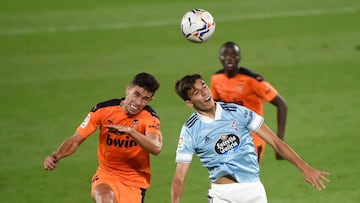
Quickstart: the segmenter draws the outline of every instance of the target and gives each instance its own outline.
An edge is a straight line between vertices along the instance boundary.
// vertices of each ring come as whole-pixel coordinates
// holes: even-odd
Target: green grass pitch
[[[286,142],[295,149],[302,158],[315,167],[331,172],[331,182],[327,184],[327,190],[319,192],[309,186],[295,167],[285,161],[275,161],[272,149],[268,146],[261,169],[261,177],[267,191],[269,203],[306,203],[359,202],[360,198],[358,175],[360,169],[358,144],[359,140],[360,91],[360,2],[356,0],[311,0],[295,1],[273,0],[241,0],[211,1],[192,0],[176,1],[156,0],[150,1],[112,0],[48,1],[2,0],[0,4],[0,151],[0,202],[8,203],[27,202],[44,202],[65,203],[92,202],[90,195],[90,180],[97,166],[96,150],[97,144],[97,133],[89,138],[74,155],[61,161],[56,170],[51,173],[43,170],[43,158],[56,149],[63,140],[71,135],[93,105],[98,102],[124,95],[124,87],[137,72],[146,71],[155,75],[161,82],[160,89],[151,105],[161,116],[164,141],[164,149],[160,155],[152,158],[152,187],[147,191],[146,203],[170,203],[170,187],[175,165],[174,161],[178,135],[182,124],[193,110],[186,107],[173,91],[174,82],[185,74],[200,73],[209,81],[210,75],[221,67],[218,58],[218,49],[223,42],[230,40],[239,43],[242,49],[242,64],[261,74],[277,88],[287,101],[289,106],[286,134]],[[192,8],[202,8],[212,12],[217,24],[214,36],[204,44],[189,43],[180,33],[179,23],[183,13]],[[195,159],[187,179],[182,203],[205,202],[208,187],[207,172]],[[275,109],[266,103],[265,110],[266,122],[275,130]]]

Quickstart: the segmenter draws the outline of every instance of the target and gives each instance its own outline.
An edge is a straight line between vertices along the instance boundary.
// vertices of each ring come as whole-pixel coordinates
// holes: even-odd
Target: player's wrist
[[[58,162],[60,159],[57,151],[55,151],[51,154],[53,155],[51,155],[55,162]]]
[[[132,136],[136,135],[137,132],[134,128],[128,127],[128,133]]]

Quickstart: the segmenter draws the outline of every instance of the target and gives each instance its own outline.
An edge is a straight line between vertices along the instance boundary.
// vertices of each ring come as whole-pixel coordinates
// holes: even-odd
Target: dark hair
[[[192,89],[193,88],[196,81],[196,80],[201,79],[203,79],[201,75],[199,74],[193,74],[191,75],[187,75],[182,78],[176,82],[175,86],[175,90],[178,95],[185,101],[190,99],[188,95],[188,91]]]
[[[237,46],[239,49],[240,52],[240,46],[234,42],[232,41],[229,41],[225,42],[220,48],[220,52],[223,48],[228,47],[232,47]]]
[[[133,79],[130,85],[136,85],[143,88],[149,92],[154,93],[157,91],[160,85],[158,81],[157,81],[153,75],[144,72],[137,74]]]

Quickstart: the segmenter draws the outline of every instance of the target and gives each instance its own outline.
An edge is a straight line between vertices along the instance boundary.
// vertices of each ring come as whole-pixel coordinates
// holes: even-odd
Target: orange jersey
[[[150,184],[151,169],[150,168],[150,154],[136,143],[136,141],[130,136],[126,134],[122,135],[118,135],[111,133],[105,128],[102,126],[111,124],[118,125],[128,126],[135,129],[139,132],[145,135],[148,133],[155,133],[161,135],[160,128],[160,121],[158,116],[154,110],[152,110],[150,106],[147,106],[141,111],[137,115],[131,116],[125,113],[120,105],[121,99],[115,99],[97,104],[89,113],[81,125],[77,128],[77,132],[84,138],[88,137],[99,128],[100,134],[98,148],[98,156],[99,166],[98,171],[104,172],[110,174],[123,182],[123,184],[144,188],[148,188]]]
[[[272,100],[276,97],[278,93],[276,89],[267,82],[259,75],[251,72],[245,68],[241,67],[238,74],[231,78],[227,77],[223,70],[221,70],[214,74],[211,78],[211,92],[214,100],[218,100],[226,102],[236,103],[246,107],[252,110],[258,114],[263,116],[263,102],[266,101],[270,102]]]

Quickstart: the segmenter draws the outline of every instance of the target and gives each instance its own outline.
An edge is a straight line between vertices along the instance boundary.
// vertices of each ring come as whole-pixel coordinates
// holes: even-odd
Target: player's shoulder
[[[224,69],[221,69],[217,70],[217,71],[212,74],[215,75],[225,74],[225,70]]]
[[[260,82],[265,80],[263,76],[258,73],[254,72],[249,69],[245,67],[240,67],[238,71],[239,76],[240,75],[243,75],[251,78],[256,80]],[[225,69],[221,69],[217,71],[211,76],[212,78],[213,79],[220,79],[226,75]]]
[[[245,67],[240,67],[238,71],[239,74],[248,76],[260,82],[265,80],[262,75],[261,75],[258,73],[256,73]]]
[[[240,106],[234,103],[218,102],[217,102],[222,109],[228,111],[237,111],[237,110],[239,107]]]
[[[215,82],[223,83],[223,80],[227,78],[226,73],[224,69],[221,69],[215,72],[211,75],[211,81],[212,83]]]
[[[199,122],[199,117],[197,113],[194,112],[187,120],[184,125],[185,126],[188,128],[190,128],[195,125],[198,120]]]
[[[157,118],[160,119],[160,116],[158,114],[151,106],[147,105],[146,105],[143,110],[144,111],[149,114],[149,115]]]
[[[92,106],[91,112],[95,112],[99,110],[99,109],[103,109],[103,108],[116,106],[120,105],[120,103],[122,99],[116,98],[115,99],[111,99],[106,101],[104,101],[97,103],[93,108]]]
[[[244,106],[239,105],[235,103],[217,102],[222,109],[224,114],[225,115],[229,115],[234,116],[240,119],[241,117],[246,116],[252,115],[254,112],[250,109]]]

